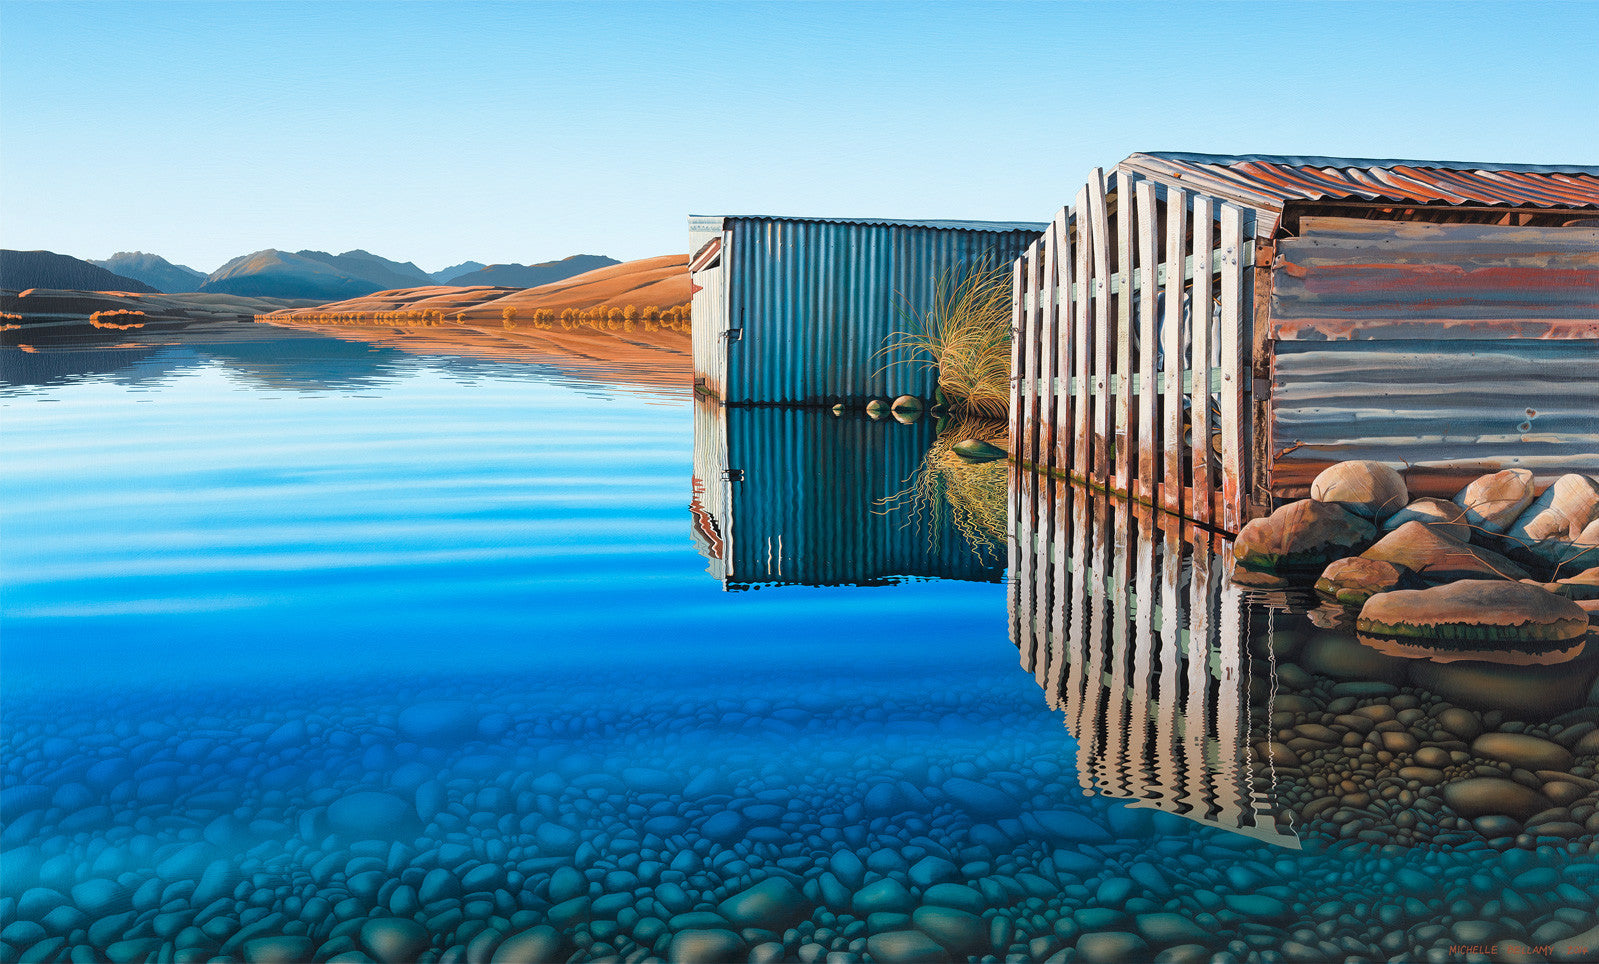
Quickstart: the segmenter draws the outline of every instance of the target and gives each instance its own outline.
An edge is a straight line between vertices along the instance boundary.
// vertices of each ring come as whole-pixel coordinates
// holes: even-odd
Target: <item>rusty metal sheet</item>
[[[1599,167],[1576,165],[1528,165],[1500,163],[1253,155],[1240,156],[1152,152],[1133,154],[1122,164],[1155,180],[1268,211],[1279,211],[1289,201],[1334,200],[1386,201],[1423,205],[1480,205],[1551,208],[1599,208]]]
[[[1301,223],[1301,237],[1281,239],[1274,267],[1271,306],[1273,337],[1282,340],[1465,338],[1502,337],[1572,339],[1599,339],[1599,227],[1548,227],[1382,221],[1307,216]]]
[[[1569,472],[1599,473],[1599,340],[1281,342],[1274,360],[1271,408],[1272,438],[1271,491],[1276,497],[1303,498],[1314,476],[1330,464],[1348,459],[1372,459],[1400,467],[1419,494],[1451,494],[1475,475],[1511,467],[1529,468],[1544,482]]]

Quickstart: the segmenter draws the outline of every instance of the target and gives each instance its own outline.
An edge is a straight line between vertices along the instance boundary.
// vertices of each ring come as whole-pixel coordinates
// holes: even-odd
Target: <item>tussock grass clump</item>
[[[905,513],[904,526],[920,526],[928,532],[930,544],[936,550],[943,533],[952,529],[961,535],[980,559],[999,561],[1006,539],[1007,514],[1008,464],[1004,460],[986,463],[971,463],[953,452],[956,442],[972,438],[992,441],[1006,436],[1003,424],[974,418],[957,418],[938,436],[904,489],[879,503],[883,512],[895,511]]]
[[[908,356],[893,363],[936,368],[939,388],[951,407],[970,414],[1003,419],[1009,412],[1012,288],[1011,271],[983,261],[961,270],[947,270],[936,278],[933,303],[920,317],[904,308],[900,313],[906,328],[892,333],[880,354],[903,352]]]

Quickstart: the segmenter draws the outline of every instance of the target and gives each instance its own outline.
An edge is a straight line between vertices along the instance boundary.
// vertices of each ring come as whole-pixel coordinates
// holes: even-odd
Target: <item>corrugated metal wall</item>
[[[691,337],[696,385],[720,397],[725,363],[724,336],[727,326],[727,294],[724,254],[699,271],[691,271]],[[720,217],[692,216],[689,225],[690,263],[693,268],[697,257],[712,242],[726,243]]]
[[[1474,475],[1512,466],[1530,468],[1544,481],[1567,472],[1599,473],[1599,231],[1594,228],[1402,223],[1330,218],[1304,218],[1301,237],[1281,239],[1273,276],[1271,332],[1275,340],[1270,405],[1272,491],[1278,496],[1301,497],[1316,474],[1331,462],[1370,458],[1404,468],[1413,488],[1448,493]]]
[[[998,582],[1004,569],[1000,546],[994,545],[981,555],[951,524],[930,525],[884,503],[908,487],[934,437],[934,423],[927,419],[908,425],[813,409],[723,406],[710,399],[699,399],[695,419],[696,504],[715,520],[714,527],[696,516],[697,541],[706,553],[712,529],[722,540],[721,558],[712,558],[709,571],[732,590],[757,585],[872,585],[921,576]]]
[[[936,384],[932,369],[909,363],[902,353],[881,353],[891,333],[906,326],[900,310],[922,313],[931,303],[939,274],[981,263],[1004,267],[1038,236],[1044,225],[1006,230],[971,230],[914,225],[742,218],[725,219],[728,325],[734,334],[705,349],[725,352],[725,378],[720,396],[729,403],[815,405],[905,394],[930,397]],[[719,364],[707,356],[703,371],[714,374]],[[695,330],[701,325],[696,299]]]

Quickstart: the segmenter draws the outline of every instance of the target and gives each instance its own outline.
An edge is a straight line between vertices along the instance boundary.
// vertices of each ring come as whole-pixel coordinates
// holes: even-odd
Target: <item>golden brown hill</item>
[[[306,309],[276,312],[262,320],[272,321],[318,322],[330,316],[367,316],[375,312],[438,312],[445,323],[477,324],[500,321],[506,309],[514,309],[518,318],[526,322],[543,308],[558,314],[567,308],[582,309],[624,307],[665,309],[688,304],[691,295],[686,255],[667,255],[601,268],[557,282],[533,288],[427,286],[381,292]]]
[[[545,365],[581,380],[688,392],[692,368],[687,310],[690,294],[686,255],[670,255],[605,267],[533,289],[433,286],[387,291],[319,306],[260,315],[256,320],[279,326],[382,345],[417,354],[451,354]],[[583,312],[583,318],[560,317],[567,312]]]

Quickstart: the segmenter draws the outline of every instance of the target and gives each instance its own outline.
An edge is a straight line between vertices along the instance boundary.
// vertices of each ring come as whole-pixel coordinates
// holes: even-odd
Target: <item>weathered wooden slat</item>
[[[1110,392],[1113,338],[1108,283],[1110,273],[1109,230],[1104,172],[1096,167],[1089,179],[1089,206],[1093,252],[1093,274],[1091,288],[1094,318],[1092,393],[1093,397],[1093,470],[1089,478],[1102,485],[1110,480],[1111,424]]]
[[[1213,234],[1212,202],[1209,197],[1194,198],[1192,236],[1195,265],[1190,305],[1190,329],[1192,333],[1190,367],[1193,373],[1189,407],[1192,505],[1193,519],[1204,524],[1212,524],[1211,494],[1215,487],[1212,476],[1209,414],[1210,398],[1212,289],[1211,242]]]
[[[1022,258],[1025,288],[1028,293],[1023,309],[1022,331],[1023,335],[1023,428],[1019,451],[1024,462],[1030,465],[1036,464],[1038,427],[1039,399],[1038,375],[1039,371],[1038,322],[1037,304],[1039,297],[1037,282],[1037,266],[1039,262],[1039,242],[1035,241],[1027,249]]]
[[[1057,428],[1055,417],[1055,381],[1058,353],[1057,334],[1058,233],[1052,228],[1041,237],[1042,257],[1038,269],[1037,289],[1040,293],[1037,309],[1039,328],[1039,398],[1040,430],[1037,463],[1042,467],[1052,463]]]
[[[1242,349],[1247,342],[1243,304],[1244,279],[1242,209],[1231,203],[1221,206],[1221,245],[1223,253],[1220,269],[1221,306],[1220,336],[1222,389],[1220,396],[1222,489],[1224,502],[1223,526],[1227,531],[1236,532],[1243,522],[1246,473],[1244,461],[1247,441],[1243,399],[1245,363]]]
[[[1023,325],[1025,315],[1024,307],[1030,295],[1026,285],[1025,258],[1020,256],[1013,262],[1012,279],[1011,363],[1011,425],[1010,434],[1013,455],[1020,456],[1024,408],[1023,400],[1028,387],[1023,382],[1024,364],[1023,346],[1027,338]]]
[[[1115,384],[1115,476],[1112,484],[1115,491],[1124,494],[1131,494],[1130,478],[1133,461],[1133,441],[1131,430],[1134,322],[1132,293],[1125,290],[1115,297],[1116,309],[1116,349],[1114,370],[1118,378]],[[1116,175],[1117,269],[1126,278],[1132,278],[1134,267],[1134,192],[1130,175],[1119,169]]]
[[[1093,320],[1090,309],[1092,292],[1090,251],[1092,246],[1092,219],[1089,213],[1089,190],[1086,185],[1078,193],[1074,206],[1076,214],[1077,237],[1074,254],[1077,293],[1074,299],[1073,321],[1074,327],[1074,375],[1076,383],[1072,426],[1074,451],[1073,472],[1075,477],[1087,479],[1092,471],[1091,456],[1090,415],[1092,387],[1090,382]]]
[[[1138,466],[1136,492],[1141,500],[1151,503],[1155,501],[1160,445],[1160,425],[1157,419],[1157,389],[1156,374],[1158,359],[1157,293],[1156,280],[1158,257],[1158,223],[1155,184],[1146,181],[1136,184],[1140,292],[1139,303],[1138,386]]]
[[[1187,290],[1180,272],[1170,271],[1166,275],[1162,336],[1163,367],[1161,393],[1162,417],[1162,437],[1165,459],[1161,493],[1161,506],[1169,511],[1179,513],[1183,511],[1185,449],[1182,433],[1184,349],[1184,307]],[[1169,266],[1184,261],[1187,230],[1187,199],[1184,192],[1174,189],[1168,193],[1166,262]]]
[[[1057,320],[1057,348],[1055,370],[1062,383],[1054,389],[1054,467],[1063,474],[1071,471],[1072,435],[1070,377],[1072,372],[1074,336],[1074,306],[1070,295],[1073,273],[1073,258],[1070,208],[1062,208],[1052,226],[1056,254],[1055,295],[1054,301]]]

